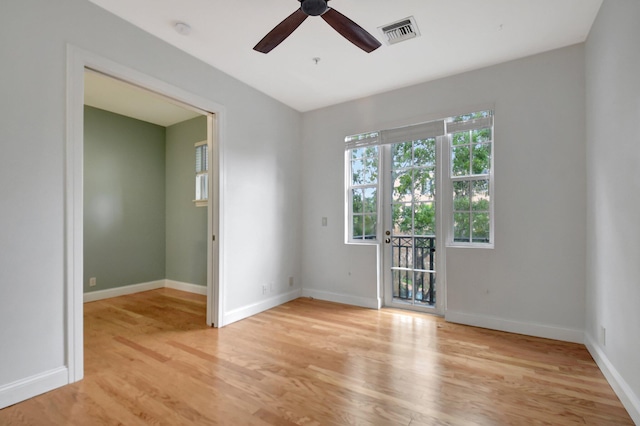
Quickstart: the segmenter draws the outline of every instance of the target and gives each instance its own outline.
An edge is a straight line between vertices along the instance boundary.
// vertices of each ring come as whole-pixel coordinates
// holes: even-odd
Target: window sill
[[[207,207],[208,205],[208,200],[193,200],[193,203],[194,201],[196,207]]]
[[[495,247],[493,243],[448,243],[445,248],[453,248],[470,249],[468,248],[475,249],[494,249]]]
[[[368,246],[375,245],[379,244],[379,242],[376,238],[376,240],[349,240],[345,242],[345,244],[350,245],[361,245]]]

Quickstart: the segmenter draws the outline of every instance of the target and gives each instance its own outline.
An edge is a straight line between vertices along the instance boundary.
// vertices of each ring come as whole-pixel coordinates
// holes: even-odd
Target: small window
[[[349,228],[349,242],[374,242],[377,238],[378,214],[378,175],[379,153],[378,146],[369,146],[348,150],[348,190],[347,188]]]
[[[208,206],[208,148],[207,141],[203,141],[195,144],[195,200],[196,206]]]
[[[492,200],[493,138],[493,116],[492,111],[483,111],[454,117],[447,122],[450,144],[450,176],[452,191],[452,225],[450,232],[449,244],[464,246],[470,245],[491,247],[493,243],[493,204]]]

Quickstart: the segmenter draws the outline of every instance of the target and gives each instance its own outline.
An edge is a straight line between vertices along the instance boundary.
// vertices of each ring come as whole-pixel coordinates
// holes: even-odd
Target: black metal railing
[[[434,305],[436,300],[435,277],[435,237],[431,236],[424,237],[394,236],[391,240],[392,257],[393,261],[392,266],[399,269],[392,269],[392,279],[393,293],[394,298],[423,304]]]

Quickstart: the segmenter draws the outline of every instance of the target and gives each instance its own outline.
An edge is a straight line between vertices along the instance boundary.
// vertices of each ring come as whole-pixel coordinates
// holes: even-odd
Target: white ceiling
[[[90,1],[274,98],[302,112],[499,63],[582,42],[586,38],[603,0],[331,0],[329,5],[359,24],[382,42],[383,38],[376,28],[413,15],[422,36],[391,46],[384,45],[370,54],[363,52],[337,33],[319,17],[309,17],[290,37],[267,55],[251,49],[271,29],[299,7],[298,0],[90,0]],[[181,35],[174,28],[175,22],[186,22],[193,28],[190,36]],[[313,60],[316,56],[321,58],[317,66]]]
[[[165,127],[196,117],[202,114],[170,99],[99,73],[87,70],[85,74],[84,103],[90,106]]]

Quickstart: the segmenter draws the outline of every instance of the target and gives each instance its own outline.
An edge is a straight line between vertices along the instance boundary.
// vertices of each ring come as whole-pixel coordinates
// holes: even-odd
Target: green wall
[[[165,128],[91,107],[85,107],[84,148],[84,291],[93,291],[165,279]],[[96,277],[97,286],[89,288],[89,277]]]
[[[207,207],[196,207],[193,201],[195,197],[195,155],[194,144],[207,139],[207,124],[206,117],[202,116],[173,125],[166,128],[166,279],[206,286],[207,260]]]
[[[207,138],[206,116],[198,117],[166,128],[102,110],[85,106],[84,141],[84,291],[88,292],[165,279],[206,286],[207,262],[207,207],[195,207],[195,157],[194,144]],[[89,287],[89,277],[96,277],[96,287]]]

